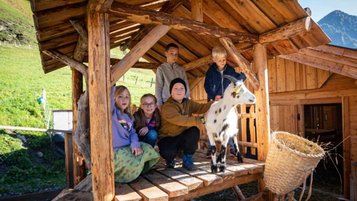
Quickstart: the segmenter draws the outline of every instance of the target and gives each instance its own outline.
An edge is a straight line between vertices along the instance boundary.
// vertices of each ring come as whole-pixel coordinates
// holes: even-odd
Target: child
[[[134,120],[135,118],[134,127],[137,132],[138,132],[139,136],[139,140],[145,142],[149,144],[153,147],[155,147],[158,135],[158,131],[160,127],[160,115],[159,111],[157,107],[157,100],[155,96],[149,93],[143,95],[140,100],[141,104],[140,107],[137,112],[134,113]]]
[[[165,51],[165,57],[166,55],[167,62],[160,65],[157,69],[156,76],[155,91],[155,95],[157,99],[159,108],[170,96],[169,85],[172,80],[179,77],[180,78],[184,80],[186,85],[188,86],[188,82],[186,74],[184,69],[179,65],[175,62],[178,60],[179,49],[177,45],[173,43],[171,43],[166,46]],[[186,96],[184,97],[188,98],[190,95],[189,89],[186,90]]]
[[[227,53],[225,49],[221,46],[215,46],[212,50],[212,59],[214,63],[211,65],[206,73],[204,87],[207,94],[208,101],[217,101],[221,99],[223,95],[225,90],[231,82],[227,79],[224,79],[223,75],[229,75],[244,81],[247,77],[242,73],[237,73],[233,67],[229,66],[226,62]],[[230,146],[230,151],[234,156],[236,152],[232,138],[230,138],[228,142]],[[207,156],[210,156],[210,146],[208,146],[208,151]]]
[[[139,143],[137,134],[134,128],[130,110],[131,98],[129,90],[124,86],[112,86],[112,133],[113,139],[112,139],[114,151],[114,166],[115,182],[126,183],[134,180],[142,173],[144,173],[151,169],[159,160],[159,156],[155,150],[149,145],[145,143]]]
[[[159,146],[161,156],[166,160],[166,166],[173,169],[175,165],[175,158],[179,151],[183,149],[182,167],[190,171],[195,169],[193,161],[193,155],[195,152],[200,135],[198,127],[205,123],[205,119],[203,116],[199,117],[193,117],[192,114],[203,114],[207,112],[212,102],[204,104],[197,103],[186,98],[184,98],[187,89],[185,81],[180,78],[173,79],[170,84],[170,90],[171,96],[163,105],[161,111],[162,124],[160,131],[158,146]]]

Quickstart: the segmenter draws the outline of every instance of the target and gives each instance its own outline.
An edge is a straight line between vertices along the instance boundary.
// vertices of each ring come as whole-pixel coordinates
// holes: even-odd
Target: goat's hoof
[[[238,163],[243,163],[243,157],[242,156],[238,151],[237,155],[237,159]]]
[[[212,173],[217,173],[217,166],[211,165],[211,169]]]
[[[226,167],[224,166],[220,166],[219,168],[220,172],[225,172]]]

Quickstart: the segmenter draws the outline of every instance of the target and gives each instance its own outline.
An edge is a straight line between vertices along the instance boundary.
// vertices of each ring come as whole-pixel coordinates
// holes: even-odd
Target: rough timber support
[[[188,19],[179,17],[174,17],[166,13],[143,9],[136,7],[120,3],[113,3],[113,5],[109,12],[111,14],[115,16],[135,22],[145,24],[161,24],[169,26],[174,29],[194,32],[200,35],[203,35],[219,37],[229,37],[234,40],[241,41],[257,42],[259,36],[245,32],[241,32],[233,31],[229,29],[207,24],[193,20]]]
[[[228,53],[232,58],[239,66],[243,68],[243,71],[246,76],[247,76],[248,80],[252,85],[255,90],[257,90],[259,87],[259,82],[252,71],[249,61],[246,60],[238,51],[233,43],[230,38],[220,38],[220,41],[223,46],[224,46]]]
[[[137,62],[139,58],[145,54],[156,42],[170,30],[170,27],[165,25],[158,25],[148,33],[139,43],[135,45],[127,55],[119,62],[112,66],[111,73],[111,84],[112,84],[116,83],[119,78]]]
[[[254,59],[253,64],[257,71],[259,82],[260,83],[259,88],[255,90],[256,102],[257,131],[258,137],[257,135],[258,151],[258,160],[265,161],[267,155],[270,136],[270,124],[269,101],[268,80],[267,57],[266,48],[261,44],[256,44],[253,49],[253,55]],[[264,187],[264,184],[262,184],[262,180],[260,180],[261,184],[261,187]]]
[[[93,196],[93,200],[110,201],[115,197],[114,181],[114,173],[113,156],[112,139],[110,95],[110,90],[112,85],[110,82],[110,48],[109,25],[109,17],[107,13],[97,11],[104,11],[111,6],[112,1],[103,1],[89,1],[87,9],[88,50],[88,62],[89,66],[88,71],[88,87],[89,95],[90,117],[90,128],[91,152],[96,154],[91,154],[91,161]]]
[[[77,128],[78,114],[78,103],[79,99],[83,92],[83,76],[79,70],[72,69],[72,109],[73,113],[72,114],[73,118],[72,138],[72,142],[74,142],[75,138],[74,134]],[[77,43],[74,54],[73,59],[79,62],[82,62],[88,50],[88,34],[86,30],[79,20],[69,20],[78,33],[79,37]],[[73,145],[73,185],[76,185],[85,178],[85,163],[76,143],[72,143]],[[88,83],[88,78],[86,78],[86,83]]]

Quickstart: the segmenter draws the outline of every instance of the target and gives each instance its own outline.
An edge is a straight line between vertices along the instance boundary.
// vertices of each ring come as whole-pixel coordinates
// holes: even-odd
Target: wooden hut
[[[204,100],[201,85],[204,75],[211,60],[210,53],[212,47],[221,44],[228,50],[230,62],[247,75],[250,87],[256,93],[257,101],[255,106],[256,128],[256,142],[251,144],[257,149],[258,160],[264,161],[267,153],[270,129],[269,98],[270,83],[274,80],[267,72],[272,69],[268,58],[275,58],[275,64],[281,60],[276,56],[297,53],[301,49],[327,44],[330,40],[304,9],[294,0],[283,1],[279,0],[265,1],[237,0],[105,0],[98,1],[73,0],[64,1],[32,0],[31,2],[44,73],[51,72],[67,65],[73,68],[72,84],[73,88],[73,110],[77,111],[77,102],[83,90],[83,76],[87,82],[89,94],[90,120],[90,133],[92,188],[94,200],[111,200],[115,197],[113,167],[113,153],[111,144],[111,120],[109,98],[109,89],[129,68],[134,67],[154,70],[161,63],[165,61],[164,46],[174,41],[180,48],[179,62],[186,70],[193,99]],[[189,192],[187,197],[166,197],[166,199],[186,199],[261,178],[262,173],[251,176],[245,176],[238,180],[227,179],[224,185],[209,186]],[[121,61],[110,58],[110,48],[130,48],[129,52]],[[81,170],[78,160],[78,151],[75,147],[74,168],[73,175],[76,185],[81,178]],[[312,75],[307,70],[296,76],[300,78]],[[352,103],[354,98],[341,99],[345,102]],[[76,129],[77,117],[74,111],[74,130]],[[148,62],[137,62],[140,57],[145,58]],[[278,100],[281,96],[272,94],[273,100]],[[318,80],[315,87],[321,86],[322,80]],[[275,90],[281,84],[275,80]],[[125,191],[129,188],[121,187],[118,192]],[[301,100],[308,95],[302,94]],[[276,73],[281,69],[276,67]],[[289,89],[294,88],[289,84]],[[280,92],[280,89],[273,92]]]

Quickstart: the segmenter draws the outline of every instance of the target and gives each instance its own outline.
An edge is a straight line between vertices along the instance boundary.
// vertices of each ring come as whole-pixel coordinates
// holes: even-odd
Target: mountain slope
[[[357,48],[357,16],[350,15],[341,11],[336,10],[330,13],[320,20],[318,23],[327,35],[331,38],[332,42],[329,44],[340,46],[351,48]]]
[[[0,43],[34,45],[36,42],[35,31],[32,18],[30,17],[31,15],[30,3],[26,0],[0,0]]]

